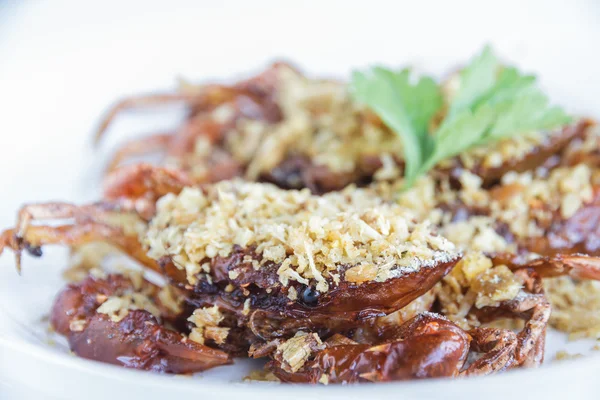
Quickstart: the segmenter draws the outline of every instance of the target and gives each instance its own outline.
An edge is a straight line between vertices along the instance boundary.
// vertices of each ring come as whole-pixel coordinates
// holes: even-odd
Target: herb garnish
[[[352,77],[351,90],[356,100],[364,104],[380,117],[387,126],[399,135],[403,143],[405,166],[405,187],[410,187],[418,177],[426,173],[442,160],[453,157],[474,146],[533,131],[554,129],[568,124],[572,119],[561,108],[549,105],[549,99],[535,85],[535,76],[521,74],[515,67],[502,66],[490,48],[488,46],[460,72],[460,84],[458,90],[448,102],[445,117],[434,130],[430,130],[431,119],[445,107],[443,95],[439,85],[430,77],[413,78],[410,70],[393,71],[382,67],[375,67],[366,72],[355,71]]]

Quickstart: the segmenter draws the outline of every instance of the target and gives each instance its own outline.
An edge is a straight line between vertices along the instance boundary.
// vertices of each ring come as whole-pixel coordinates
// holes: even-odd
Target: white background
[[[190,2],[116,1],[88,2],[84,1],[0,2],[0,160],[0,181],[5,189],[0,210],[0,223],[10,222],[13,211],[22,201],[71,197],[71,190],[88,178],[82,168],[98,155],[90,151],[90,134],[102,111],[117,98],[132,93],[172,89],[177,75],[198,81],[216,77],[227,78],[259,69],[274,58],[291,59],[311,73],[345,76],[350,69],[377,62],[393,65],[409,63],[436,73],[447,71],[470,57],[486,43],[493,43],[498,52],[539,75],[554,97],[574,111],[593,113],[600,109],[598,50],[600,35],[600,2],[592,0],[572,1],[350,1],[278,1],[204,1]],[[161,126],[137,126],[134,122],[147,119],[122,119],[120,125],[131,127],[111,132],[114,142],[125,133],[138,133]],[[45,150],[32,156],[37,147]]]
[[[351,68],[377,63],[392,65],[409,64],[438,75],[450,70],[479,50],[484,43],[491,43],[502,56],[539,75],[551,96],[573,112],[600,115],[600,60],[598,54],[600,39],[600,2],[592,0],[570,1],[344,1],[198,1],[194,2],[112,1],[93,2],[77,1],[0,1],[0,228],[13,224],[16,209],[24,202],[60,199],[91,200],[95,194],[100,170],[107,156],[124,137],[170,127],[180,114],[134,113],[120,119],[99,151],[92,151],[90,136],[102,111],[117,98],[134,93],[174,89],[177,75],[197,82],[213,78],[227,79],[259,69],[275,58],[290,59],[311,74],[346,76]],[[25,259],[25,278],[16,280],[10,255],[3,255],[0,264],[0,291],[4,308],[28,321],[29,310],[49,306],[33,302],[26,307],[18,308],[25,296],[46,299],[56,290],[51,278],[39,280],[39,270],[49,270],[56,277],[61,266]],[[538,392],[551,399],[568,389],[564,382],[578,382],[578,397],[592,396],[590,385],[598,384],[574,367],[544,371],[537,379]],[[471,392],[491,398],[506,386],[473,380]],[[519,386],[518,397],[536,382],[524,378],[509,384]],[[423,396],[425,392],[404,387],[404,397]],[[0,385],[0,399],[8,398],[8,391]],[[381,395],[395,393],[383,387],[377,389]],[[445,388],[443,398],[459,392]],[[9,356],[0,352],[0,367]],[[144,394],[150,399],[160,391]],[[24,388],[11,388],[13,395]],[[46,388],[35,386],[35,391],[43,392]],[[540,386],[539,378],[548,382]]]

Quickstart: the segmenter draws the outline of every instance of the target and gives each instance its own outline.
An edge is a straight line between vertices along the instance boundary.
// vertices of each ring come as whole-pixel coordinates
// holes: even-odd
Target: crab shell
[[[371,318],[389,314],[402,308],[428,291],[448,273],[461,258],[460,254],[445,253],[436,260],[430,260],[414,271],[405,272],[381,282],[373,281],[357,284],[342,279],[337,285],[332,285],[326,293],[319,293],[310,286],[303,285],[297,282],[290,282],[289,286],[282,285],[277,276],[278,264],[265,265],[260,271],[254,270],[251,263],[242,261],[248,251],[238,247],[229,257],[216,257],[211,261],[212,283],[203,280],[192,286],[185,281],[184,273],[175,266],[169,258],[162,259],[160,263],[165,275],[183,290],[189,302],[198,307],[218,305],[220,309],[235,314],[237,320],[247,320],[256,335],[264,339],[287,336],[303,329],[325,333],[333,333],[348,330]],[[291,299],[289,295],[291,287],[299,294],[296,299]],[[235,269],[238,273],[235,279],[230,278],[228,272]]]

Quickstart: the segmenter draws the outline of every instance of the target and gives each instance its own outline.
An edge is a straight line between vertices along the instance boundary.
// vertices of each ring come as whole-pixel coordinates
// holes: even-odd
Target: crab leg
[[[518,318],[526,320],[524,328],[517,335],[518,344],[515,349],[515,366],[538,366],[543,360],[543,349],[542,345],[551,311],[551,307],[543,292],[541,277],[532,270],[523,268],[515,271],[515,275],[520,276],[525,283],[525,288],[514,299],[501,302],[496,306],[485,307],[475,311],[478,318],[483,322],[505,317]]]
[[[185,186],[189,186],[193,183],[184,172],[176,169],[154,166],[150,164],[142,163],[119,168],[107,176],[104,182],[104,195],[106,199],[126,210],[134,210],[143,217],[148,219],[153,215],[156,201],[165,194],[171,193],[178,194]]]
[[[468,332],[472,338],[471,346],[471,350],[485,354],[474,362],[466,369],[460,373],[461,376],[484,375],[488,375],[505,369],[511,365],[513,361],[513,354],[517,345],[517,338],[514,332],[505,329],[483,328],[474,328]]]
[[[107,173],[114,171],[125,160],[133,156],[143,155],[151,153],[163,151],[167,146],[174,134],[173,132],[156,134],[146,137],[135,139],[128,142],[117,151],[112,158],[107,168]]]
[[[118,102],[110,108],[102,119],[94,136],[94,143],[99,143],[105,131],[118,114],[129,109],[183,102],[192,108],[192,114],[195,114],[203,110],[207,110],[233,99],[242,93],[247,92],[251,92],[261,84],[266,86],[273,85],[273,82],[262,79],[263,74],[266,78],[266,72],[255,78],[245,81],[233,86],[214,84],[192,87],[177,93],[169,93],[142,95],[125,98]],[[265,72],[272,71],[270,69]]]
[[[537,274],[544,278],[568,275],[573,278],[578,279],[585,279],[600,280],[600,258],[581,254],[559,254],[547,257],[541,257],[527,262],[523,261],[521,256],[510,254],[496,254],[491,256],[495,265],[505,264],[513,271],[524,268],[530,268],[536,271]]]
[[[182,102],[187,103],[192,103],[199,98],[197,93],[166,93],[162,94],[154,94],[134,96],[122,99],[110,108],[102,119],[94,136],[94,141],[97,145],[108,127],[118,114],[123,111],[135,108],[140,108],[165,104]]]
[[[22,236],[29,227],[32,220],[59,219],[73,218],[79,222],[87,221],[96,219],[103,215],[105,215],[110,208],[108,204],[99,203],[90,205],[78,206],[70,203],[58,202],[34,204],[25,205],[19,210],[17,222],[17,235]]]
[[[130,109],[182,102],[190,106],[192,117],[202,111],[209,110],[223,103],[232,101],[241,95],[264,97],[268,97],[275,91],[278,81],[278,72],[282,67],[296,69],[285,62],[276,62],[259,74],[255,76],[232,85],[213,84],[197,86],[192,84],[181,87],[181,91],[176,93],[170,93],[150,94],[127,97],[119,101],[110,108],[102,119],[94,136],[94,143],[98,143],[109,126],[119,113]]]
[[[199,115],[191,119],[178,129],[177,133],[170,142],[167,151],[169,157],[182,157],[194,150],[194,146],[198,137],[206,137],[211,144],[217,142],[221,137],[223,124]]]
[[[521,316],[522,318],[529,315],[529,317],[524,328],[517,334],[518,346],[516,347],[515,358],[516,366],[526,365],[529,366],[538,366],[543,360],[543,349],[539,349],[538,342],[543,339],[551,310],[550,305],[544,296],[532,295],[527,295],[526,297],[513,300],[502,304],[506,311],[503,315]]]
[[[196,139],[201,136],[207,137],[210,143],[217,141],[220,137],[223,125],[207,118],[201,118],[195,117],[186,122],[183,126],[174,131],[156,134],[154,135],[133,140],[128,142],[117,151],[111,160],[107,168],[107,173],[110,173],[118,169],[119,165],[128,158],[135,156],[158,152],[166,152],[167,156],[181,158],[193,151]]]
[[[41,246],[52,244],[58,244],[72,246],[101,241],[112,244],[124,251],[128,256],[155,271],[161,271],[156,261],[148,257],[136,238],[124,235],[120,229],[93,222],[79,225],[67,225],[55,227],[43,226],[34,226],[29,228],[23,236],[18,236],[14,230],[4,231],[0,237],[0,255],[5,247],[11,248],[15,253],[17,270],[21,270],[21,254],[24,249],[34,256],[41,256]]]
[[[51,244],[60,244],[72,246],[99,241],[111,243],[121,249],[131,257],[146,266],[154,270],[159,268],[155,260],[150,259],[140,244],[136,234],[126,234],[122,227],[110,223],[111,215],[107,204],[97,204],[85,206],[77,206],[66,203],[49,203],[24,206],[19,213],[19,218],[15,229],[6,230],[0,236],[0,255],[6,246],[15,252],[17,268],[20,272],[22,250],[26,251],[35,256],[41,256],[41,246]],[[47,219],[65,219],[72,218],[76,221],[71,225],[53,226],[31,226],[32,220]],[[136,222],[140,222],[139,217]]]

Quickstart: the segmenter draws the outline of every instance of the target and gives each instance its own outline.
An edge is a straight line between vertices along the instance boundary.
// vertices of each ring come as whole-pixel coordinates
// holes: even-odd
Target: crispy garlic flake
[[[205,191],[195,188],[186,188],[178,195],[169,194],[160,199],[157,205],[157,213],[141,240],[149,249],[149,255],[155,259],[170,256],[176,266],[185,271],[191,284],[195,283],[198,274],[209,271],[207,260],[218,256],[227,257],[236,245],[253,250],[261,261],[251,260],[257,271],[267,263],[277,263],[280,283],[287,285],[291,280],[306,284],[316,280],[317,290],[324,292],[342,279],[357,283],[372,281],[381,282],[424,267],[429,267],[456,257],[457,253],[453,244],[434,233],[427,222],[416,223],[411,212],[398,205],[385,202],[368,190],[350,187],[343,191],[319,196],[312,195],[308,190],[283,190],[269,184],[255,183],[234,180],[217,183]]]

